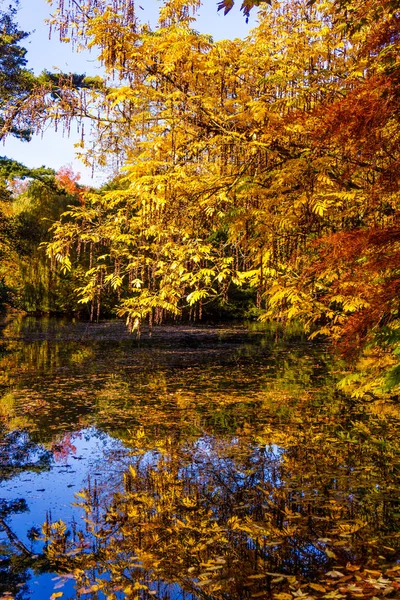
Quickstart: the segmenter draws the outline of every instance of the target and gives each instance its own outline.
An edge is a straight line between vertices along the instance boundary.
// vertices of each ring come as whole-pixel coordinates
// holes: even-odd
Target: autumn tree
[[[50,240],[49,228],[69,206],[78,205],[83,188],[78,185],[79,174],[74,174],[69,166],[60,169],[58,173],[46,168],[31,169],[16,161],[0,156],[0,177],[3,182],[7,196],[2,203],[3,215],[0,242],[0,304],[8,305],[31,312],[71,312],[77,308],[72,289],[77,285],[72,274],[60,280],[60,273],[55,271],[47,259],[41,244]]]
[[[92,121],[97,141],[87,157],[103,163],[110,157],[120,162],[119,187],[86,196],[85,204],[73,210],[55,227],[48,253],[69,269],[72,249],[85,245],[91,260],[80,289],[81,300],[99,308],[102,295],[111,290],[119,296],[118,313],[130,324],[146,319],[158,322],[167,315],[202,314],[205,303],[214,298],[226,298],[233,285],[253,288],[262,317],[281,320],[301,319],[310,332],[316,327],[346,349],[351,335],[356,357],[367,344],[377,344],[379,357],[383,352],[382,373],[389,363],[396,369],[397,290],[398,108],[398,11],[395,3],[309,2],[298,0],[260,5],[259,24],[247,39],[216,42],[192,29],[197,2],[168,1],[162,6],[156,28],[140,23],[132,2],[87,3],[84,9],[78,2],[61,3],[53,21],[63,39],[72,36],[98,52],[109,79],[84,95],[85,116]],[[374,377],[374,392],[390,382]],[[71,94],[70,106],[79,105],[79,97]]]

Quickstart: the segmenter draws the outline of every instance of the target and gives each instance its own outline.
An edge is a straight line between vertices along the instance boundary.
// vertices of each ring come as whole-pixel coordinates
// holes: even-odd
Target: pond
[[[28,317],[9,320],[0,331],[0,598],[33,599],[77,598],[242,600],[248,598],[293,598],[400,598],[400,412],[397,403],[380,401],[360,402],[341,395],[335,386],[344,369],[324,344],[312,344],[300,337],[284,340],[254,326],[164,326],[145,331],[139,339],[127,332],[122,322],[89,323]]]

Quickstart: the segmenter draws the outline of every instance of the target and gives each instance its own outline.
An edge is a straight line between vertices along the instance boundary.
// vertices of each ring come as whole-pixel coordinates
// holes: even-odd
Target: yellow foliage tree
[[[56,228],[47,252],[67,268],[81,244],[91,250],[80,298],[99,310],[101,296],[107,288],[118,296],[118,311],[132,326],[147,318],[158,323],[167,314],[180,316],[185,309],[201,317],[204,302],[227,295],[230,285],[245,285],[254,290],[265,318],[302,319],[308,327],[323,323],[322,332],[342,340],[349,315],[369,310],[368,293],[344,285],[343,269],[326,260],[321,262],[320,243],[336,234],[396,226],[399,181],[394,169],[399,160],[398,87],[398,14],[390,2],[363,7],[356,2],[340,6],[331,1],[311,2],[292,0],[261,5],[258,25],[246,40],[216,41],[193,30],[198,1],[168,0],[162,5],[156,28],[140,23],[132,2],[118,1],[100,3],[89,0],[85,5],[60,3],[54,21],[64,39],[74,37],[97,52],[109,78],[102,85],[82,93],[80,102],[72,92],[68,113],[91,119],[98,141],[86,157],[104,163],[111,158],[119,164],[119,176],[111,188],[87,196],[85,205],[73,211]],[[373,318],[367,330],[377,325]]]

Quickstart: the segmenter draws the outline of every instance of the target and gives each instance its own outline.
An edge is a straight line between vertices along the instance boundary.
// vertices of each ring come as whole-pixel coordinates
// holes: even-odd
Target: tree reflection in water
[[[157,587],[157,581],[178,583],[181,589],[197,598],[238,599],[291,593],[300,589],[312,596],[338,591],[336,578],[340,580],[343,597],[357,588],[368,598],[396,587],[397,572],[392,573],[394,579],[379,584],[382,564],[398,560],[399,498],[392,492],[399,483],[399,470],[391,463],[395,447],[388,439],[385,450],[379,438],[366,439],[366,429],[355,421],[351,439],[341,440],[340,425],[332,425],[329,438],[305,419],[301,428],[268,433],[262,443],[248,436],[231,438],[202,437],[190,443],[171,438],[158,439],[156,449],[149,450],[144,430],[139,429],[133,439],[131,461],[123,476],[123,484],[117,492],[103,488],[100,481],[93,482],[78,496],[87,516],[85,527],[75,532],[74,539],[66,539],[63,524],[47,525],[48,553],[62,569],[73,569],[81,592],[102,591],[107,598],[120,591],[128,597],[167,597]],[[359,569],[364,569],[361,583],[357,583]],[[274,444],[276,436],[285,447]],[[375,572],[376,587],[371,581]],[[333,577],[325,572],[340,574]]]
[[[50,516],[44,526],[45,547],[34,568],[50,568],[62,578],[73,576],[77,583],[73,598],[204,598],[210,600],[240,600],[253,597],[289,600],[296,598],[399,597],[399,498],[400,416],[396,402],[354,402],[335,391],[335,371],[342,369],[323,348],[302,344],[280,342],[259,332],[197,328],[165,328],[154,332],[152,340],[128,338],[119,324],[88,325],[28,321],[26,330],[10,329],[4,334],[4,353],[0,363],[1,410],[9,453],[13,439],[32,443],[32,450],[1,461],[12,465],[10,477],[31,465],[33,455],[39,468],[53,467],[55,489],[59,484],[54,460],[81,458],[73,455],[80,435],[113,438],[123,450],[99,454],[88,483],[78,499],[86,516],[84,521],[52,522]],[[14,545],[11,554],[23,563],[26,574],[30,558]],[[46,459],[42,464],[35,452],[42,452]],[[11,512],[3,522],[12,524]],[[11,584],[4,591],[18,592]]]

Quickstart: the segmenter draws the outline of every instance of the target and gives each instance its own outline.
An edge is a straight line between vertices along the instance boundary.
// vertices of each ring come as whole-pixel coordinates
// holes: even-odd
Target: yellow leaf
[[[373,570],[365,569],[365,572],[369,574],[371,576],[375,578],[377,578],[381,576],[381,571],[375,570]],[[348,569],[348,567],[345,568]],[[358,569],[359,571],[359,568]]]
[[[347,570],[352,572],[360,570],[360,566],[358,565],[352,565],[351,563],[347,563],[346,567],[346,571]],[[379,571],[370,571],[366,570],[366,572],[373,573],[378,573],[377,577],[378,576],[381,574]]]

